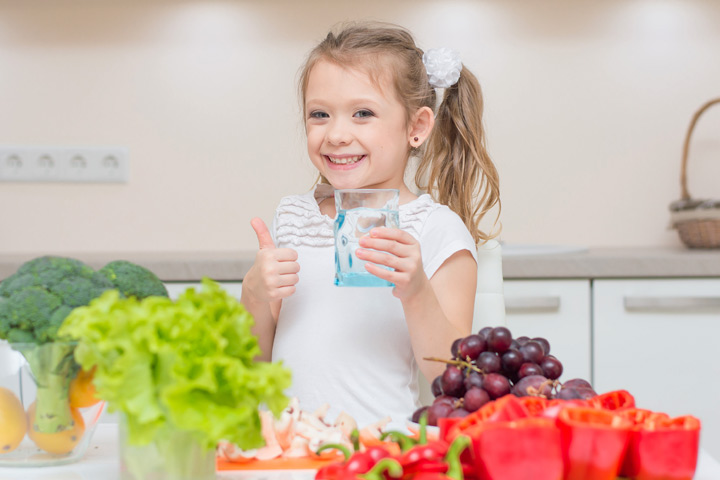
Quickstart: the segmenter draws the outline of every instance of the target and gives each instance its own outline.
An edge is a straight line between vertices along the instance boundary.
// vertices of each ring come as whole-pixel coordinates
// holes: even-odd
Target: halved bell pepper
[[[690,415],[671,418],[667,414],[640,409],[632,409],[618,413],[635,423],[630,434],[630,438],[621,470],[621,475],[640,480],[690,480],[694,475],[697,464],[701,423],[699,419]]]
[[[622,410],[631,408],[635,408],[635,399],[627,390],[616,390],[600,394],[588,400],[589,405],[598,408],[609,410]]]
[[[629,439],[630,430],[633,424],[627,419],[621,417],[611,411],[586,407],[569,407],[560,411],[557,418],[557,422],[560,429],[565,480],[614,480],[620,468]]]
[[[527,410],[530,416],[539,416],[549,405],[550,400],[546,398],[537,396],[527,396],[523,397],[519,397],[519,401]]]
[[[489,421],[508,421],[531,416],[528,410],[518,397],[512,394],[509,394],[487,403],[474,412],[462,418],[449,428],[446,438],[450,441],[471,427],[483,424]]]
[[[471,437],[478,478],[486,480],[557,480],[563,477],[563,468],[560,437],[560,431],[553,420],[536,417],[528,417],[510,421],[486,422],[468,428],[465,434]]]

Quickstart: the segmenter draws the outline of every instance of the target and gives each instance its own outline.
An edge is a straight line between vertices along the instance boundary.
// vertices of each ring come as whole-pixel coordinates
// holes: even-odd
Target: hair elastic
[[[428,49],[423,55],[423,62],[425,66],[428,77],[429,83],[433,88],[447,88],[457,83],[459,79],[462,68],[462,63],[458,51],[445,47],[434,49]]]

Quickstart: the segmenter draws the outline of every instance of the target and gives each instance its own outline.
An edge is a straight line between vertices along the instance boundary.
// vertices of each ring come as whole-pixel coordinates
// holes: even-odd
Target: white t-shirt
[[[333,196],[333,187],[319,184],[314,190],[302,195],[284,197],[277,208],[272,231],[277,248],[292,248],[297,251],[300,268],[296,292],[283,300],[273,346],[272,361],[282,360],[292,372],[292,384],[287,394],[299,397],[301,409],[312,411],[327,402],[331,407],[327,417],[331,422],[342,410],[352,415],[362,428],[389,415],[395,428],[404,427],[407,419],[418,406],[418,366],[415,361],[401,303],[387,287],[339,287],[334,285],[334,219],[320,212],[319,203],[325,198]],[[399,207],[400,227],[420,241],[424,269],[429,279],[454,252],[468,250],[477,261],[474,239],[459,217],[447,207],[436,203],[427,194]]]

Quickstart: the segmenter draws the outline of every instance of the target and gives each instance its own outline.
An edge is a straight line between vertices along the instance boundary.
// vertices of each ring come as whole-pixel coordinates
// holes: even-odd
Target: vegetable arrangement
[[[457,480],[464,479],[491,480],[615,480],[618,475],[639,480],[690,480],[694,474],[698,454],[700,421],[691,416],[672,418],[665,414],[636,408],[634,398],[626,390],[602,394],[587,400],[548,399],[536,396],[519,397],[509,394],[492,401],[465,417],[439,419],[440,439],[428,442],[425,433],[427,414],[421,415],[419,439],[412,439],[398,432],[387,432],[383,435],[396,441],[403,449],[400,455],[368,450],[347,454],[345,462],[328,465],[317,472],[316,480],[365,478],[380,461],[394,460],[401,468],[384,472],[386,477],[404,480]]]
[[[261,424],[257,408],[264,403],[277,417],[289,401],[282,391],[290,385],[290,372],[280,364],[253,361],[260,353],[257,338],[251,334],[252,317],[241,304],[214,282],[205,278],[199,291],[189,287],[176,301],[161,297],[123,298],[115,291],[108,291],[87,306],[75,309],[67,318],[60,330],[60,334],[76,340],[75,358],[85,370],[96,368],[94,380],[98,396],[107,401],[109,411],[122,411],[127,422],[128,444],[140,445],[161,441],[163,435],[172,436],[172,428],[195,433],[195,439],[206,449],[213,449],[222,438],[247,450],[262,445]],[[166,464],[181,462],[182,451],[167,449]]]
[[[141,266],[122,260],[111,262],[98,272],[79,260],[64,257],[44,256],[25,262],[16,273],[0,282],[0,338],[11,342],[13,348],[22,353],[29,365],[37,387],[36,400],[28,409],[29,425],[28,434],[36,445],[49,453],[62,454],[70,452],[82,437],[85,427],[78,409],[88,407],[99,401],[94,397],[90,372],[81,372],[73,357],[75,344],[62,338],[58,332],[64,320],[75,308],[86,305],[106,291],[119,290],[117,294],[144,298],[151,295],[168,295],[164,285],[153,273]]]

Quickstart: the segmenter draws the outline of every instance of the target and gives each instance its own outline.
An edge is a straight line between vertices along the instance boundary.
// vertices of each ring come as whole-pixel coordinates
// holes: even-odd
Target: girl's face
[[[360,70],[341,67],[333,63],[321,60],[311,70],[307,84],[305,109],[306,115],[305,121],[309,156],[320,173],[337,189],[354,188],[394,188],[407,190],[403,180],[405,167],[409,151],[410,129],[407,121],[405,108],[396,97],[388,75],[383,75],[376,86],[366,73]]]

